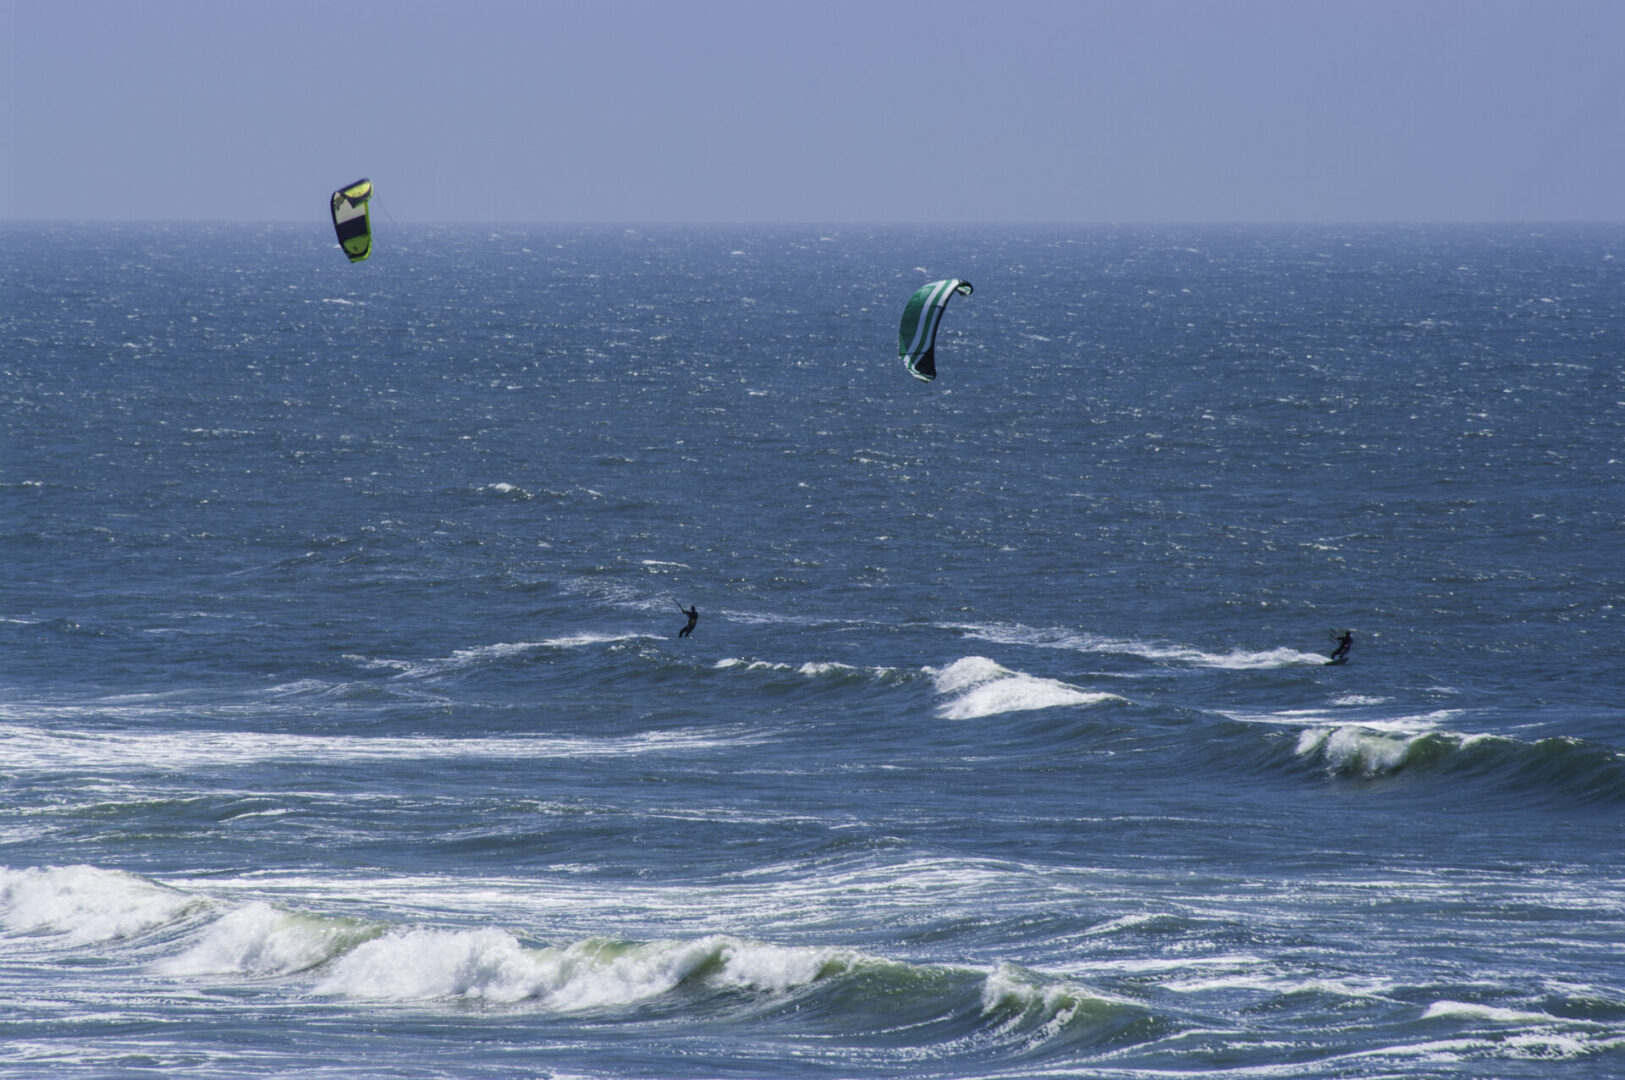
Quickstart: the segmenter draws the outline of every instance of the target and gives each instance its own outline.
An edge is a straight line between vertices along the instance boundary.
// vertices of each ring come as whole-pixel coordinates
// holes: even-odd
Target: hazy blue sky
[[[1101,222],[1625,220],[1625,0],[1208,0],[687,0],[579,0],[313,3],[306,0],[0,0],[0,214],[3,218],[293,220],[323,213],[331,189],[366,174],[394,221],[692,222]]]

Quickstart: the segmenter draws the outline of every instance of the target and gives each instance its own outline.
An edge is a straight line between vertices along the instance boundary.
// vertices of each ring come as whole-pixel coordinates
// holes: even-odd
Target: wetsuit
[[[695,627],[698,618],[697,607],[692,607],[685,610],[688,620],[687,624],[678,632],[678,637],[681,638],[689,636]]]

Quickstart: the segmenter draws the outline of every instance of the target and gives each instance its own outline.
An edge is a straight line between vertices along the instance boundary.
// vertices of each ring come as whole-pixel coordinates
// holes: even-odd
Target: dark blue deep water
[[[325,227],[4,225],[0,250],[0,1076],[114,1078],[1615,1077],[1625,1067],[1625,228],[433,228],[384,225],[371,261],[347,265]],[[935,383],[912,380],[896,356],[897,319],[918,284],[952,275],[976,285],[944,318]],[[1354,631],[1350,663],[1322,665],[1336,628]]]

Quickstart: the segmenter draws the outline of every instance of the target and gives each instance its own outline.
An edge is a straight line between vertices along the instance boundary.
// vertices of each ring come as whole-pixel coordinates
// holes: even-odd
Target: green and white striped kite
[[[923,382],[935,379],[934,347],[938,328],[948,300],[956,293],[969,297],[973,290],[970,282],[958,279],[948,279],[930,283],[917,290],[908,302],[902,317],[899,334],[899,353],[911,374]]]

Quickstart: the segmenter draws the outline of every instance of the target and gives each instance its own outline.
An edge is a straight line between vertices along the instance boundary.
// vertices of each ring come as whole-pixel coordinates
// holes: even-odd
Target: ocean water
[[[515,228],[395,226],[384,220],[371,261],[347,265],[323,223],[295,226],[0,226],[0,1076],[114,1078],[1610,1077],[1625,1074],[1625,488],[1625,228]],[[909,378],[893,345],[902,304],[924,280],[971,279],[944,319],[934,384]],[[1338,628],[1355,634],[1349,664],[1322,663]]]

